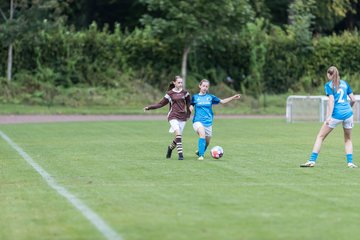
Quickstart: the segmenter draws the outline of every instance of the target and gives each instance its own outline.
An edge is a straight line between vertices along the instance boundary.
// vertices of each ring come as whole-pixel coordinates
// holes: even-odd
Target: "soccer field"
[[[300,168],[299,164],[308,160],[320,123],[286,124],[284,119],[215,119],[211,146],[219,145],[224,148],[224,157],[219,160],[211,159],[208,151],[204,161],[198,161],[194,153],[197,146],[197,138],[189,121],[186,127],[183,138],[185,161],[178,161],[175,153],[172,160],[165,159],[166,149],[172,138],[168,131],[169,127],[167,121],[129,121],[25,124],[1,125],[0,129],[3,134],[0,140],[0,186],[1,190],[0,205],[0,239],[124,239],[128,240],[143,239],[205,239],[355,239],[359,237],[360,207],[358,203],[360,196],[360,169],[350,169],[346,167],[342,131],[340,126],[325,140],[316,168]],[[360,128],[357,124],[353,130],[354,162],[360,164]],[[28,162],[35,161],[37,167],[33,168]],[[98,227],[99,220],[106,227]],[[70,193],[68,198],[64,197],[64,192]]]

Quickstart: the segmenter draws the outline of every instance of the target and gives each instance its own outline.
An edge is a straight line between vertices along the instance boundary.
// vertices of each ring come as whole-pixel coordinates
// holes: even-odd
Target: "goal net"
[[[286,118],[289,123],[293,122],[316,121],[322,122],[325,121],[327,107],[328,101],[328,97],[324,96],[304,96],[292,95],[287,98],[286,105]],[[354,118],[354,122],[360,122],[360,95],[355,95],[356,101],[355,105],[353,107]]]

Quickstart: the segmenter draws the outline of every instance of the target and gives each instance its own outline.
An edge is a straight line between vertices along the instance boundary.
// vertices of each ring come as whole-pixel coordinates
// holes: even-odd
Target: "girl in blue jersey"
[[[200,90],[198,94],[192,96],[191,105],[190,109],[191,111],[195,110],[193,121],[193,127],[199,136],[198,145],[198,151],[195,153],[199,156],[198,160],[203,160],[205,151],[209,144],[212,134],[212,126],[214,114],[213,115],[212,106],[214,104],[220,104],[218,103],[224,104],[236,99],[240,99],[240,94],[237,94],[231,97],[223,99],[219,99],[219,98],[213,95],[208,93],[210,83],[207,79],[202,79],[199,85]]]
[[[309,160],[305,164],[299,165],[302,167],[314,167],[321,147],[322,143],[328,135],[338,124],[342,123],[344,132],[345,150],[347,162],[347,166],[351,168],[356,168],[357,166],[352,162],[353,152],[353,147],[351,137],[351,131],[353,127],[353,114],[352,107],[355,102],[355,98],[353,94],[352,90],[348,83],[340,79],[339,73],[337,67],[331,66],[327,71],[327,77],[329,80],[325,85],[325,92],[329,99],[327,110],[327,117],[318,134]],[[348,95],[350,99],[350,103],[347,100]]]

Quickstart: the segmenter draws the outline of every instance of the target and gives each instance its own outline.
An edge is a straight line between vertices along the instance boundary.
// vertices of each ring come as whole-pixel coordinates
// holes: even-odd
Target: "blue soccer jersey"
[[[212,105],[215,104],[219,104],[221,100],[217,97],[208,93],[204,95],[197,94],[192,96],[191,105],[193,105],[195,110],[195,113],[193,118],[193,122],[200,122],[206,127],[211,126],[213,121],[213,117],[214,115],[212,109]]]
[[[347,96],[352,93],[352,89],[351,88],[347,82],[343,80],[340,80],[338,91],[334,86],[334,90],[333,87],[332,81],[327,82],[325,85],[325,92],[327,96],[333,95],[334,97],[334,109],[332,115],[333,118],[341,120],[344,120],[352,116],[353,114],[352,108],[347,100]]]

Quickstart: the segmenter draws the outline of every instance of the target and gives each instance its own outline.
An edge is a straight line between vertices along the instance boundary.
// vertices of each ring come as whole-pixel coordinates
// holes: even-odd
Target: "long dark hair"
[[[181,76],[175,76],[174,78],[170,83],[168,87],[168,91],[169,91],[175,87],[175,83],[177,79],[181,78]]]

